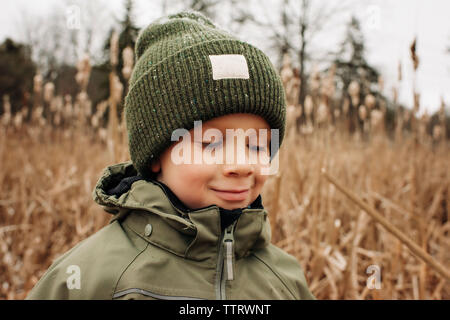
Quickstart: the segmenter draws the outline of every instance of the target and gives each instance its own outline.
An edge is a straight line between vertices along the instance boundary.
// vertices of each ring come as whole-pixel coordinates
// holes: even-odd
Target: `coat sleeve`
[[[90,299],[105,300],[112,299],[116,286],[123,272],[140,252],[145,249],[145,246],[135,247],[116,220],[81,242],[57,259],[50,267],[30,292],[25,299],[49,299],[72,299],[79,300]]]
[[[26,298],[26,300],[58,300],[69,299],[69,286],[75,288],[77,284],[78,271],[76,267],[69,268],[70,264],[66,269],[70,273],[64,274],[63,266],[67,264],[66,261],[70,260],[70,256],[77,246],[76,246],[55,260],[53,263],[29,293]]]
[[[310,291],[302,268],[297,259],[293,256],[272,244],[270,244],[267,250],[262,250],[257,254],[260,259],[264,260],[271,269],[279,278],[297,300],[316,300],[315,296]]]

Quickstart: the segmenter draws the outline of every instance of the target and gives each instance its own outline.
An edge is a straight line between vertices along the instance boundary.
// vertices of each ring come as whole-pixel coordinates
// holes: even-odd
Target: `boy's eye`
[[[222,145],[222,141],[214,142],[216,143],[210,142],[205,142],[197,141],[197,143],[201,144],[203,148],[211,148],[211,149]],[[266,152],[267,148],[263,146],[253,145],[247,145],[247,148],[248,146],[250,150],[258,152]]]
[[[202,142],[203,147],[205,147],[214,148],[221,145],[222,143],[222,141],[219,141],[214,143],[210,142]]]

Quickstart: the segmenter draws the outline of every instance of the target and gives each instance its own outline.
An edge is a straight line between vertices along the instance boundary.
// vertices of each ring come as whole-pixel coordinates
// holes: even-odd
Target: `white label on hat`
[[[233,78],[249,79],[249,75],[247,61],[243,55],[235,54],[225,54],[223,55],[208,55],[211,61],[213,76],[214,80]]]

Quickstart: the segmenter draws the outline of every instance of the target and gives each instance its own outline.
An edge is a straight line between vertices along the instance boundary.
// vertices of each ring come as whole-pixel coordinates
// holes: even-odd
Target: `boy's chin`
[[[239,209],[249,206],[244,202],[238,202],[234,203],[222,203],[216,204],[218,207],[229,210]]]

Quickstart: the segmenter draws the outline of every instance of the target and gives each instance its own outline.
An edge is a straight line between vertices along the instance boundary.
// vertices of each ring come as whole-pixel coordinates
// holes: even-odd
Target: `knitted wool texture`
[[[273,129],[279,129],[279,146],[281,146],[285,130],[286,108],[284,89],[280,77],[269,59],[262,51],[222,30],[215,26],[208,18],[197,12],[183,12],[158,19],[142,31],[138,37],[135,50],[136,62],[130,81],[129,91],[125,100],[125,113],[130,154],[134,167],[144,177],[151,177],[151,162],[158,157],[171,143],[172,132],[177,128],[192,129],[196,120],[206,121],[219,116],[234,113],[251,113],[263,117]],[[248,78],[233,78],[213,79],[211,55],[232,55],[244,55],[248,71]]]

